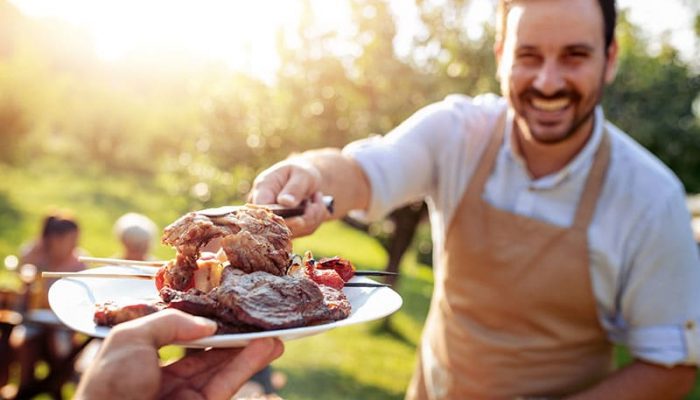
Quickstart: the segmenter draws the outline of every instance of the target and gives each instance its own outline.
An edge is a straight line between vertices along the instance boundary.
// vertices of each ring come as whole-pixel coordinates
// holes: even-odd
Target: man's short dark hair
[[[613,41],[617,15],[615,0],[597,0],[602,12],[604,24],[604,30],[605,48],[607,49]],[[526,1],[524,0],[499,0],[497,12],[497,40],[503,40],[503,36],[505,32],[507,15],[510,7],[515,1]]]

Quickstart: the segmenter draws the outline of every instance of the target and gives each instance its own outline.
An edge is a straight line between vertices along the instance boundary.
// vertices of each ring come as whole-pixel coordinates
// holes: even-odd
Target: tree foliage
[[[387,0],[344,0],[351,14],[352,38],[342,37],[335,30],[323,29],[309,1],[304,1],[303,19],[296,32],[278,32],[277,49],[281,62],[273,83],[187,58],[175,49],[163,49],[155,55],[136,52],[121,62],[103,62],[96,57],[85,32],[53,22],[27,19],[4,0],[0,0],[0,162],[22,165],[43,157],[56,158],[77,168],[95,167],[107,174],[131,175],[149,179],[170,195],[188,199],[182,207],[195,207],[243,198],[258,170],[290,153],[316,147],[337,146],[368,135],[386,133],[419,108],[450,93],[475,94],[498,91],[492,52],[494,28],[486,22],[482,36],[469,37],[464,21],[470,10],[469,0],[448,0],[439,5],[427,0],[414,1],[422,28],[414,40],[410,56],[398,56],[395,51],[396,19]],[[620,27],[621,61],[617,81],[607,92],[604,103],[608,117],[672,167],[690,191],[700,191],[700,152],[697,99],[700,80],[697,70],[683,62],[669,43],[658,53],[650,54],[643,35],[622,14]]]
[[[684,183],[688,191],[695,192],[700,191],[700,121],[693,111],[693,103],[698,100],[700,88],[700,75],[694,74],[689,66],[680,60],[677,50],[666,42],[658,54],[652,55],[647,52],[647,44],[638,29],[629,23],[626,16],[622,14],[617,34],[621,45],[619,72],[613,85],[604,95],[604,105],[608,118],[628,133],[663,161],[676,172]]]

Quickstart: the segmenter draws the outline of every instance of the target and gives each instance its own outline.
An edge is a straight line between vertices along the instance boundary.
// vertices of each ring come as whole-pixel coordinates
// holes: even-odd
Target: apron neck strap
[[[579,201],[573,223],[573,227],[586,230],[594,213],[598,197],[601,192],[610,158],[610,138],[606,127],[604,125],[602,139],[597,150]],[[465,194],[474,198],[481,198],[486,183],[491,173],[503,139],[507,117],[507,108],[499,116],[491,134],[491,139],[480,159],[477,168]]]
[[[472,180],[468,186],[466,194],[474,198],[480,198],[484,190],[485,184],[489,177],[496,158],[498,154],[503,139],[507,117],[507,108],[501,112],[497,119],[494,127],[490,135],[491,139],[481,156]]]
[[[603,127],[603,136],[595,155],[593,163],[591,166],[583,191],[581,195],[574,220],[573,226],[577,228],[587,229],[592,219],[594,213],[598,198],[603,186],[610,159],[610,147],[611,149],[609,134],[606,127]]]

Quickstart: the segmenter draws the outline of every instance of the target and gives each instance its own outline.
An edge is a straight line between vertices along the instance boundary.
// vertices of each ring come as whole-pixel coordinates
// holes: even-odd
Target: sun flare
[[[156,0],[143,1],[129,0],[64,0],[59,2],[38,0],[14,0],[15,5],[28,15],[35,17],[48,17],[60,19],[85,29],[93,40],[95,51],[100,58],[107,61],[117,61],[134,52],[145,52],[156,49],[176,49],[198,59],[224,62],[232,68],[263,75],[274,70],[279,62],[275,49],[275,33],[280,30],[291,32],[298,26],[302,8],[301,1],[279,0],[260,0],[252,2],[213,0],[184,0],[178,1]],[[330,5],[328,1],[311,1],[314,12],[330,28],[341,25],[349,17],[347,8]]]

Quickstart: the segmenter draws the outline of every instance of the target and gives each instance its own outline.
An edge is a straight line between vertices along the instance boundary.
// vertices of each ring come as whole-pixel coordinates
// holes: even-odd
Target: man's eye
[[[539,58],[538,54],[532,53],[521,53],[516,55],[517,59],[526,62],[534,62],[538,60]]]

